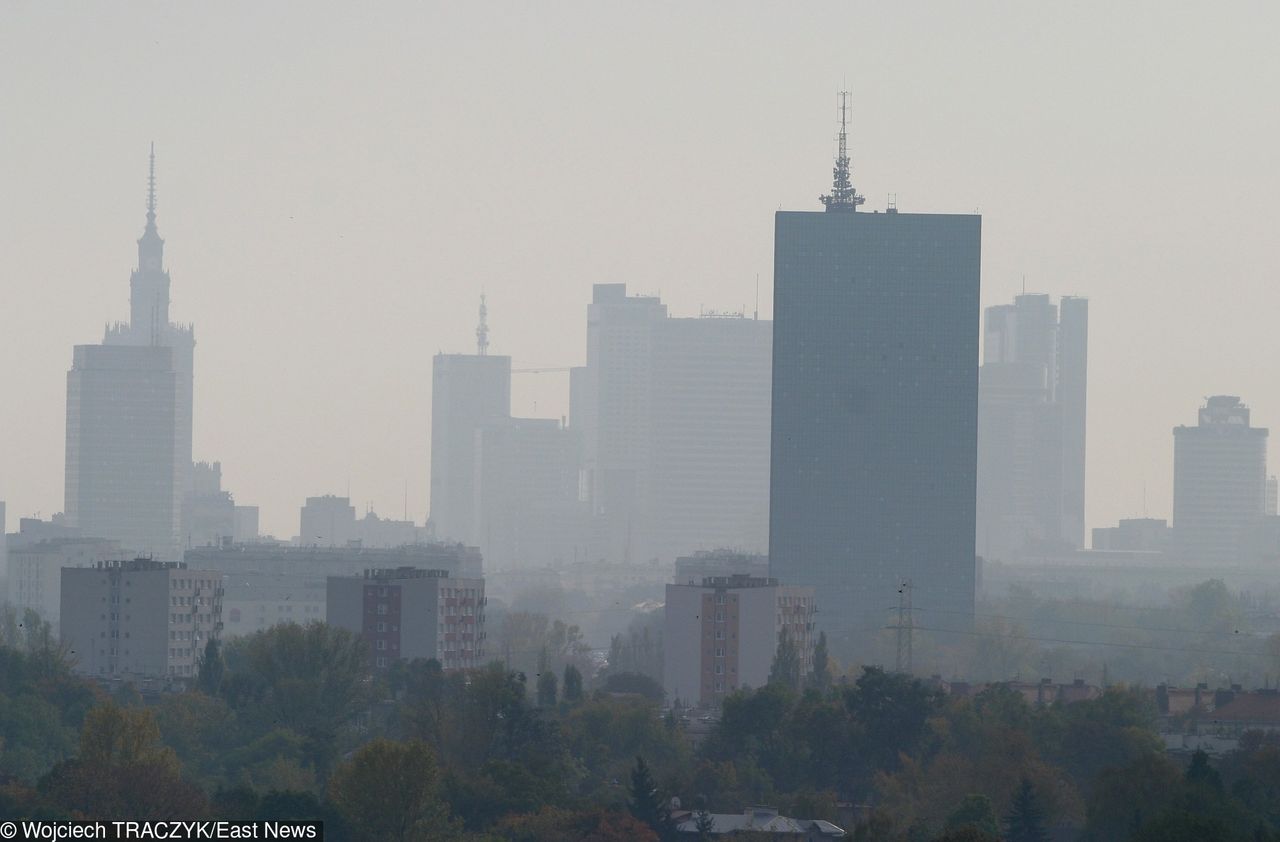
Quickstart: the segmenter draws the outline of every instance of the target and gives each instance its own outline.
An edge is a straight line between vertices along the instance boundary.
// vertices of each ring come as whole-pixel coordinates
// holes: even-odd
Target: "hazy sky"
[[[983,213],[983,305],[1004,302],[1021,289],[1091,297],[1088,520],[1091,527],[1143,512],[1167,517],[1172,497],[1172,425],[1192,422],[1203,395],[1238,393],[1253,407],[1255,423],[1280,428],[1277,197],[1280,193],[1280,58],[1276,4],[1177,4],[747,3],[50,3],[0,3],[0,499],[8,500],[10,530],[20,516],[62,510],[66,376],[74,344],[100,342],[105,322],[127,318],[129,273],[143,225],[147,142],[157,142],[160,228],[173,281],[173,318],[196,323],[195,458],[220,461],[237,502],[262,505],[263,529],[292,536],[304,496],[350,490],[354,504],[394,515],[426,516],[432,354],[472,350],[479,291],[489,294],[492,352],[512,354],[517,367],[581,364],[591,283],[616,282],[660,294],[676,314],[751,306],[759,274],[761,317],[770,315],[773,211],[813,208],[831,180],[836,90],[852,90],[854,181],[874,209],[893,191],[903,211]],[[554,417],[568,411],[566,377],[517,374],[514,410]]]

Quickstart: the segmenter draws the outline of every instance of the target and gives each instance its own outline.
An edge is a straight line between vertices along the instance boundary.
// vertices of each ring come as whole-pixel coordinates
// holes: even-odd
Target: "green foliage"
[[[507,816],[494,828],[501,838],[510,842],[609,842],[658,842],[658,836],[647,826],[629,814],[607,810],[570,810],[552,807],[544,807],[536,813]]]
[[[824,694],[830,689],[832,682],[830,658],[826,634],[822,631],[814,648],[813,657],[813,669],[808,680],[809,686]]]
[[[332,763],[340,731],[370,702],[370,689],[367,680],[367,647],[355,633],[314,621],[305,625],[283,624],[230,643],[224,650],[227,674],[222,683],[222,694],[236,714],[252,721],[248,724],[261,732],[281,722],[308,739],[308,761],[318,769],[325,770]]]
[[[603,692],[610,694],[634,694],[659,703],[665,698],[665,692],[661,683],[648,675],[641,673],[629,672],[609,673],[605,678],[602,688]]]
[[[572,664],[567,664],[564,669],[563,678],[563,690],[564,700],[571,705],[581,702],[583,698],[583,677],[581,671]]]
[[[630,778],[630,796],[628,805],[633,816],[653,830],[661,839],[670,836],[674,831],[667,799],[657,786],[643,757],[638,756]]]
[[[779,631],[777,645],[768,680],[768,684],[780,684],[797,692],[801,687],[802,675],[801,655],[795,642],[791,640],[785,627]]]
[[[198,664],[198,673],[196,685],[199,690],[209,696],[216,696],[221,689],[225,671],[225,662],[222,657],[220,641],[215,637],[211,637],[207,643]]]
[[[1024,777],[1015,795],[1009,812],[1005,820],[1005,837],[1008,842],[1048,842],[1049,836],[1045,824],[1044,812],[1033,785],[1029,779]]]
[[[556,675],[549,667],[544,671],[538,674],[537,681],[537,703],[540,708],[551,708],[556,705],[558,693],[558,684]]]
[[[198,817],[205,815],[206,799],[199,789],[181,777],[180,764],[173,750],[162,744],[158,727],[150,711],[123,709],[109,702],[94,708],[86,717],[81,736],[78,758],[60,763],[41,780],[38,790],[45,799],[63,810],[99,820],[112,819],[162,820],[176,815]]]
[[[428,745],[419,741],[400,742],[378,739],[367,744],[335,769],[329,785],[329,798],[346,820],[349,838],[371,842],[448,839],[454,835],[456,829],[450,820],[448,808],[438,797],[439,777],[434,754]]]
[[[984,794],[967,794],[957,807],[947,818],[946,827],[949,832],[966,827],[972,827],[984,834],[994,837],[999,835],[1000,829],[995,810],[990,798]]]

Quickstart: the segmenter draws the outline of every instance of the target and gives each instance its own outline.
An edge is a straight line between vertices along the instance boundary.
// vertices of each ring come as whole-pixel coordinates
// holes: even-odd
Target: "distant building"
[[[664,636],[664,686],[669,700],[704,706],[717,706],[727,694],[744,687],[760,687],[767,683],[779,643],[779,635],[784,629],[797,648],[804,676],[812,670],[812,652],[816,637],[813,629],[816,607],[813,587],[784,586],[775,579],[736,576],[707,578],[697,585],[673,584],[666,585]]]
[[[348,498],[331,495],[308,497],[300,512],[299,545],[305,547],[345,547],[358,539],[355,511]]]
[[[751,553],[727,549],[707,550],[676,558],[673,582],[677,584],[696,584],[709,577],[722,577],[745,576],[759,579],[768,578],[768,557],[760,553]]]
[[[477,544],[492,569],[567,564],[584,558],[588,508],[579,496],[579,467],[581,463],[581,435],[553,419],[507,418],[484,423],[477,429],[475,437]]]
[[[338,547],[392,548],[412,544],[425,543],[429,538],[428,530],[408,520],[384,519],[370,510],[359,520],[349,498],[326,495],[317,497],[309,497],[300,511],[299,545],[306,547]]]
[[[127,551],[165,560],[180,559],[181,484],[190,465],[178,460],[177,379],[171,348],[161,346],[84,345],[75,347],[74,362],[67,379],[66,462],[65,501],[67,520],[84,535],[118,540]]]
[[[188,550],[184,557],[190,566],[215,571],[224,577],[224,610],[225,636],[232,637],[250,634],[287,622],[303,623],[326,620],[326,583],[329,576],[349,577],[362,575],[366,569],[408,567],[447,570],[453,577],[480,578],[482,559],[477,550],[457,544],[425,543],[392,548],[344,547],[302,547],[283,545],[259,544]]]
[[[1170,546],[1172,532],[1166,520],[1150,518],[1136,518],[1132,519],[1121,519],[1116,527],[1096,528],[1092,530],[1092,549],[1104,551],[1137,551],[1160,552],[1167,551]]]
[[[1066,296],[1055,306],[1048,295],[1022,294],[1011,304],[986,309],[984,360],[980,375],[979,398],[977,497],[977,551],[983,558],[1008,560],[1019,557],[1026,549],[1052,547],[1080,549],[1084,535],[1085,390],[1086,385],[1088,300]]]
[[[581,430],[584,438],[584,494],[591,503],[593,518],[593,556],[631,563],[655,558],[668,563],[681,554],[723,546],[740,546],[761,551],[767,545],[769,408],[772,324],[741,314],[705,313],[697,318],[672,318],[657,296],[628,296],[625,284],[596,284],[588,311],[587,365],[571,375],[571,428]]]
[[[818,620],[840,652],[862,643],[858,630],[882,626],[904,580],[914,581],[914,607],[936,618],[937,628],[964,630],[973,620],[976,576],[975,535],[978,341],[981,216],[964,214],[857,213],[861,199],[851,186],[843,129],[836,184],[823,212],[777,212],[775,222],[772,436],[769,548],[770,574],[790,583],[811,585],[822,595],[824,609]]]
[[[208,641],[219,636],[222,625],[222,599],[221,576],[211,571],[188,568],[184,563],[141,560],[99,562],[91,567],[62,569],[61,598],[61,639],[70,647],[77,672],[99,678],[141,679],[190,678],[196,675],[198,662]]]
[[[257,541],[260,529],[259,522],[260,515],[258,506],[249,506],[235,505],[233,512],[233,543],[238,544],[253,543]]]
[[[189,484],[182,504],[182,534],[185,548],[217,545],[234,539],[235,525],[235,504],[231,494],[222,488],[221,464],[217,462],[210,463],[200,462],[194,464],[189,475]]]
[[[35,611],[57,631],[60,622],[61,570],[65,567],[82,567],[101,561],[120,558],[121,548],[119,542],[93,538],[52,538],[38,541],[22,542],[10,550],[7,583],[7,599],[20,616],[28,609]]]
[[[433,365],[430,498],[432,526],[438,538],[478,545],[479,514],[476,510],[476,434],[484,424],[510,418],[511,358],[507,356],[448,354],[436,354]]]
[[[68,521],[84,535],[119,540],[126,549],[160,559],[175,560],[181,557],[182,504],[191,468],[194,333],[191,327],[170,322],[170,277],[163,264],[164,243],[156,228],[155,159],[152,151],[145,230],[138,242],[138,264],[130,279],[130,322],[109,325],[101,346],[76,346],[67,389],[65,510]]]
[[[358,633],[370,646],[370,663],[382,670],[398,660],[437,659],[446,670],[471,669],[484,664],[485,642],[485,599],[483,578],[453,578],[447,571],[400,567],[393,569],[374,569],[366,571],[362,577],[330,577],[327,581],[327,618],[331,625]]]
[[[1225,562],[1239,560],[1244,551],[1243,543],[1246,532],[1262,519],[1266,510],[1266,449],[1268,429],[1250,426],[1250,411],[1236,396],[1214,396],[1199,410],[1199,425],[1174,427],[1175,448],[1173,529],[1178,554],[1188,560],[1202,562]]]

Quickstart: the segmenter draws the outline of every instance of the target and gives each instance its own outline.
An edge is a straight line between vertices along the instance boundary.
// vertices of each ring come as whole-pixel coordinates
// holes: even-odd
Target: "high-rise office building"
[[[117,540],[128,551],[170,561],[181,557],[180,528],[181,478],[176,445],[177,376],[173,368],[171,348],[160,346],[77,345],[67,383],[65,507],[67,518],[84,536]]]
[[[1083,540],[1085,411],[1087,345],[1087,299],[1065,297],[1055,306],[1046,294],[1022,294],[1011,304],[987,308],[984,339],[984,358],[979,384],[977,554],[990,559],[1008,559],[1039,550],[1080,549]]]
[[[483,424],[476,433],[476,481],[477,545],[491,568],[560,566],[583,559],[588,509],[579,494],[579,470],[581,462],[581,436],[555,419],[509,418]]]
[[[769,409],[772,324],[741,314],[705,313],[696,318],[672,318],[657,296],[628,296],[624,284],[597,284],[588,311],[588,365],[572,372],[570,428],[581,430],[584,438],[584,491],[593,509],[593,555],[616,561],[672,560],[690,552],[726,547],[763,550],[767,542]]]
[[[812,585],[823,598],[818,623],[833,635],[833,645],[847,647],[883,624],[905,581],[910,581],[919,623],[942,629],[962,629],[971,622],[975,593],[975,509],[978,345],[981,220],[980,216],[856,212],[862,200],[851,184],[845,133],[846,95],[842,95],[842,122],[834,191],[823,199],[827,212],[777,212],[775,222],[772,452],[769,559],[771,575],[790,585]]]
[[[485,304],[482,296],[476,355],[437,353],[433,365],[430,494],[431,518],[436,537],[475,546],[478,539],[479,518],[476,509],[476,435],[482,425],[510,417],[511,357],[489,355]]]
[[[1250,426],[1250,409],[1236,396],[1212,396],[1199,411],[1198,425],[1174,427],[1175,448],[1173,529],[1176,551],[1181,557],[1198,562],[1240,562],[1246,531],[1264,518],[1266,503],[1266,449],[1268,429]]]
[[[131,275],[131,321],[109,326],[101,346],[77,346],[68,384],[65,509],[69,522],[84,535],[119,540],[126,549],[171,561],[180,557],[181,502],[190,484],[194,338],[192,327],[169,322],[170,277],[163,264],[163,242],[156,227],[155,158],[152,150],[145,231],[138,241],[138,265]]]

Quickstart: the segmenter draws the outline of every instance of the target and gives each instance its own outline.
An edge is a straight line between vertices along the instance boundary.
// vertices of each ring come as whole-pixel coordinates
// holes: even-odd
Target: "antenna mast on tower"
[[[849,108],[849,91],[841,91],[838,95],[840,119],[840,128],[838,138],[838,155],[833,172],[833,189],[831,194],[822,196],[820,200],[828,212],[854,212],[858,206],[865,202],[865,198],[857,193],[851,182],[850,163],[848,152],[847,131]]]
[[[480,297],[479,316],[479,322],[476,329],[477,347],[477,354],[481,356],[486,356],[489,344],[488,337],[487,315],[486,296],[482,293]]]

